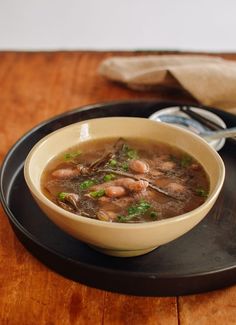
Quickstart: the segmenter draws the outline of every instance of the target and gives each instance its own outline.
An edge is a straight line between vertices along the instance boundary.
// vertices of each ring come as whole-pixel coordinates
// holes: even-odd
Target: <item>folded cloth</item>
[[[106,78],[116,81],[124,83],[130,88],[139,90],[154,89],[159,86],[163,86],[177,88],[183,88],[189,92],[196,100],[204,105],[218,107],[236,113],[236,62],[217,57],[202,55],[146,55],[148,56],[128,57],[115,57],[104,60],[99,67],[99,73]]]

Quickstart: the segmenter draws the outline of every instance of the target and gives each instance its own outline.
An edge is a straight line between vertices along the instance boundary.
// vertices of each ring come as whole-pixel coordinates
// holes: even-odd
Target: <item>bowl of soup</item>
[[[189,131],[179,127],[142,118],[117,117],[95,119],[79,122],[60,129],[44,137],[32,149],[25,160],[24,173],[25,179],[34,199],[47,217],[65,232],[105,254],[125,257],[142,255],[185,234],[200,222],[207,214],[214,204],[221,190],[225,175],[225,169],[221,157],[206,141]]]

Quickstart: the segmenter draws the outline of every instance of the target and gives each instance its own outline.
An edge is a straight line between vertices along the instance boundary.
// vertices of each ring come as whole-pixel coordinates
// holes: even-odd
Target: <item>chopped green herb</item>
[[[128,214],[131,215],[135,215],[133,214],[137,215],[144,214],[151,206],[151,204],[145,201],[140,201],[139,203],[132,206],[128,208]]]
[[[181,167],[188,167],[192,162],[192,158],[190,156],[186,155],[185,155],[181,158],[180,163]]]
[[[196,191],[195,191],[198,196],[203,197],[207,197],[208,196],[208,192],[202,188],[197,188]]]
[[[169,159],[174,162],[177,163],[178,162],[178,158],[175,156],[171,154],[170,156],[169,154]]]
[[[105,191],[106,190],[102,189],[97,191],[91,192],[88,194],[94,198],[99,198],[105,195]]]
[[[123,222],[127,222],[128,221],[126,216],[120,215],[118,215],[116,221],[117,219],[117,221],[122,223]]]
[[[122,148],[122,151],[127,155],[129,159],[137,159],[138,157],[137,150],[131,148],[126,144],[124,144]]]
[[[85,190],[87,189],[96,183],[95,180],[90,179],[88,180],[87,180],[83,182],[80,184],[80,188],[81,190]]]
[[[129,167],[129,164],[127,162],[123,162],[121,165],[121,167],[124,171],[128,171]]]
[[[109,162],[109,164],[111,167],[115,167],[117,165],[117,161],[113,159],[112,158]]]
[[[103,180],[106,182],[110,181],[116,178],[117,177],[113,174],[108,174],[104,176]]]
[[[121,215],[117,216],[117,221],[120,222],[127,222],[138,216],[145,214],[151,207],[151,205],[149,202],[142,200],[137,203],[138,204],[132,205],[132,206],[128,208],[128,214],[127,216]]]
[[[59,192],[61,193],[57,193],[59,194],[57,195],[59,200],[62,201],[64,201],[67,195],[67,193],[65,192]]]
[[[64,154],[64,159],[67,160],[71,160],[77,157],[82,153],[78,151],[79,152],[68,153]]]
[[[138,157],[137,151],[133,149],[129,149],[131,150],[128,150],[127,155],[130,159],[137,159]]]
[[[155,211],[151,211],[150,213],[150,217],[155,220],[157,219],[158,213]]]

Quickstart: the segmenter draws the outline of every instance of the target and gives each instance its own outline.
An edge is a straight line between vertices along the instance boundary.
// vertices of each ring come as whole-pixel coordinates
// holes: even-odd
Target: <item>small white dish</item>
[[[175,106],[177,107],[171,107],[159,110],[152,114],[152,115],[148,118],[152,120],[164,122],[161,118],[161,116],[172,116],[170,115],[178,116],[186,118],[190,118],[187,114],[181,111],[180,112],[179,106]],[[191,106],[191,110],[216,123],[220,126],[224,128],[226,128],[226,124],[224,122],[220,117],[213,113],[209,111],[195,107]],[[217,151],[218,151],[223,147],[225,143],[225,139],[223,138],[221,139],[208,141],[209,144]],[[197,127],[197,123],[193,125],[187,126],[188,125],[183,126],[182,124],[174,123],[182,127],[191,131],[196,134],[198,134],[203,130]]]

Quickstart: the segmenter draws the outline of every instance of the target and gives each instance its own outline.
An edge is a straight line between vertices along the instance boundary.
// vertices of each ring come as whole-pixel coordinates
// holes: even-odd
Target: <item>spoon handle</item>
[[[213,140],[222,138],[226,138],[235,137],[236,135],[236,127],[226,129],[217,131],[212,131],[200,133],[200,136],[207,140]]]
[[[223,129],[225,128],[221,126],[210,119],[209,119],[202,115],[192,110],[191,107],[187,106],[180,106],[180,110],[189,116],[193,119],[199,122],[203,125],[207,127],[211,130],[218,130]]]

